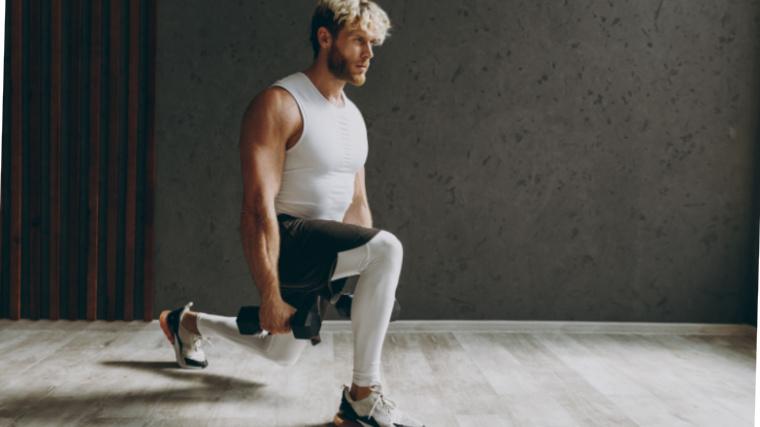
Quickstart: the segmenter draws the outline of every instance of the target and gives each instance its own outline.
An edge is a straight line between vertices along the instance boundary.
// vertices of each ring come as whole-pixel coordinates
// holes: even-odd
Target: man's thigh
[[[347,251],[363,246],[377,234],[380,230],[367,228],[335,221],[319,220],[309,220],[294,218],[288,218],[280,221],[280,255],[278,265],[282,294],[296,295],[305,292],[309,293],[318,292],[328,286],[337,265],[338,253]]]

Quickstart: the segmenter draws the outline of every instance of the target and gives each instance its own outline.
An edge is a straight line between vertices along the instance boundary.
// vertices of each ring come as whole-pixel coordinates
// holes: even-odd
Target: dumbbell
[[[295,338],[300,339],[310,339],[318,337],[321,327],[321,320],[318,314],[317,302],[310,307],[297,310],[290,323]],[[263,332],[260,326],[259,311],[259,307],[255,306],[245,306],[240,308],[236,320],[239,331],[242,335],[254,335]]]
[[[351,308],[353,300],[353,294],[342,294],[338,300],[335,304],[336,311],[342,316],[349,319],[351,318]],[[394,304],[390,320],[392,322],[398,320],[401,308],[398,300],[394,300]]]

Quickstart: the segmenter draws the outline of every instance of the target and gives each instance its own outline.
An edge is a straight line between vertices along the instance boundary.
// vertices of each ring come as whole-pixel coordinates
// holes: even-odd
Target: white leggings
[[[351,318],[354,340],[354,358],[353,383],[359,386],[368,386],[380,380],[380,364],[382,347],[389,323],[402,264],[403,252],[401,244],[394,235],[385,231],[381,231],[365,245],[339,253],[333,280],[356,275],[360,275],[355,291],[351,310]],[[203,313],[199,313],[197,322],[198,328],[202,335],[213,334],[219,335],[243,346],[268,359],[285,366],[294,364],[310,340],[296,340],[292,333],[276,335],[241,335],[238,330],[235,317],[227,317]]]

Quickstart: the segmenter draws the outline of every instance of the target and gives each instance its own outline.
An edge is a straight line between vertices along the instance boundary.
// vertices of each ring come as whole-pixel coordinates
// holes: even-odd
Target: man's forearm
[[[262,303],[281,300],[277,270],[279,251],[279,229],[276,217],[268,214],[257,214],[244,211],[241,215],[241,232],[245,255],[251,272],[261,298]]]

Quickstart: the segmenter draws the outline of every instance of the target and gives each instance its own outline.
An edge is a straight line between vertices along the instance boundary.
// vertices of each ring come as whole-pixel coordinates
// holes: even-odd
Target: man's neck
[[[319,91],[329,102],[338,107],[344,106],[344,101],[342,96],[342,92],[346,82],[338,79],[329,71],[324,63],[318,57],[304,73],[312,82]]]

